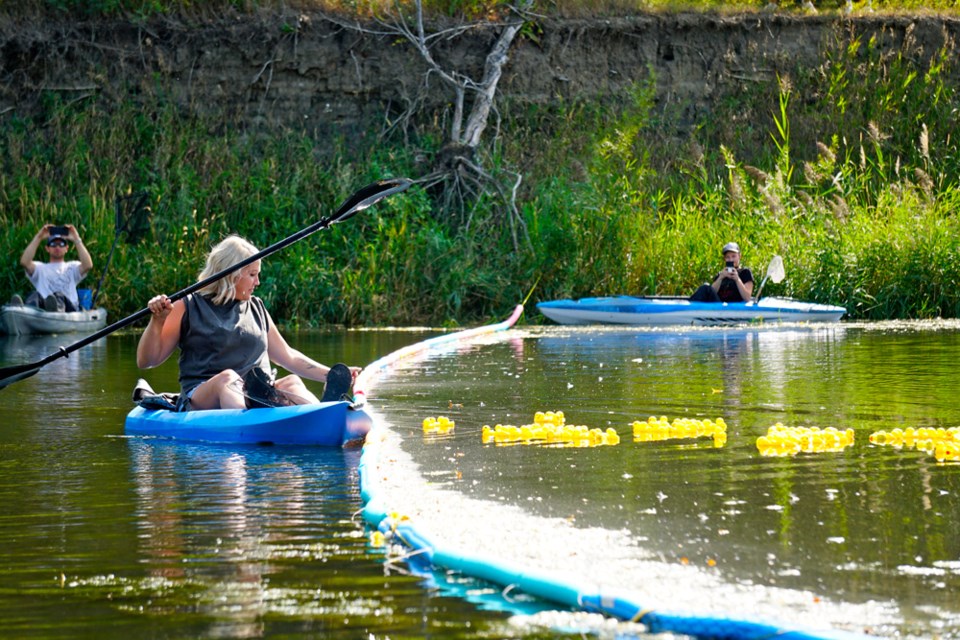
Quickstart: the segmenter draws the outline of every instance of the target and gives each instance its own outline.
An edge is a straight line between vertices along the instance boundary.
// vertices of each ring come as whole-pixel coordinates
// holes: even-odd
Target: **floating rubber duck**
[[[541,443],[572,446],[588,446],[617,445],[621,439],[614,428],[609,428],[605,431],[598,428],[590,428],[584,425],[567,425],[562,411],[539,411],[534,414],[533,423],[519,426],[498,424],[493,427],[484,424],[481,434],[483,443],[506,444],[534,444]]]
[[[422,425],[424,435],[425,434],[446,434],[454,430],[455,426],[455,422],[444,416],[440,416],[438,417],[429,417],[424,419]]]
[[[793,456],[802,452],[811,453],[838,452],[852,445],[855,440],[855,433],[852,429],[840,430],[833,427],[822,429],[818,427],[788,427],[779,422],[768,428],[766,435],[757,438],[756,445],[761,455],[770,456]]]
[[[658,441],[673,439],[691,439],[703,437],[712,437],[716,446],[722,446],[726,441],[726,424],[721,417],[714,421],[709,419],[703,420],[688,418],[678,418],[671,423],[666,416],[657,417],[651,416],[645,421],[634,421],[632,424],[634,440],[639,442]]]
[[[876,431],[869,436],[869,440],[872,444],[897,448],[913,448],[927,452],[935,456],[939,462],[947,462],[960,461],[960,427],[944,428],[921,427],[917,428],[908,427],[904,429],[896,428],[889,431],[883,430]]]

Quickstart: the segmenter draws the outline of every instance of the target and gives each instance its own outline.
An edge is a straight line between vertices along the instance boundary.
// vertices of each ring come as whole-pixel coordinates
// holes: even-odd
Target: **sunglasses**
[[[57,247],[66,247],[67,243],[64,241],[60,240],[56,240],[48,243],[48,246]]]

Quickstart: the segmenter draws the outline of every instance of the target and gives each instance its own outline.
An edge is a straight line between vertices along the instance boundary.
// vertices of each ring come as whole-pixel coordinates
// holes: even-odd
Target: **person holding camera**
[[[80,309],[77,286],[92,268],[93,262],[76,229],[72,224],[62,226],[45,224],[35,235],[20,257],[20,262],[35,290],[27,296],[26,304],[52,312],[75,311]],[[49,258],[48,262],[35,261],[34,258],[41,243],[44,245]],[[76,246],[79,260],[66,261],[65,257],[69,250],[69,242]],[[11,300],[12,304],[25,303],[16,293]]]
[[[736,242],[728,242],[721,251],[726,265],[719,273],[712,283],[703,283],[690,298],[691,301],[706,302],[746,302],[751,299],[754,283],[752,272],[747,268],[740,268],[740,248]]]

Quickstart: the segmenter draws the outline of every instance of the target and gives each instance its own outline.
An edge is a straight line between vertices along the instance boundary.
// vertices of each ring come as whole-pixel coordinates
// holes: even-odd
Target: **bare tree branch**
[[[407,129],[432,94],[429,80],[435,75],[450,92],[450,121],[445,124],[447,139],[435,158],[432,172],[418,180],[427,189],[442,189],[439,199],[446,213],[459,212],[460,223],[469,229],[474,221],[474,213],[486,197],[492,197],[503,204],[502,213],[494,215],[508,225],[515,250],[519,250],[522,236],[525,246],[532,250],[527,227],[516,203],[522,175],[512,172],[512,185],[502,183],[500,178],[484,168],[479,159],[482,142],[492,114],[496,113],[495,101],[499,83],[509,58],[510,49],[525,25],[532,0],[520,0],[518,5],[509,7],[511,14],[506,22],[485,21],[460,24],[430,32],[425,19],[422,0],[414,0],[414,12],[408,15],[399,0],[394,0],[392,16],[377,18],[378,29],[336,22],[342,26],[366,33],[399,37],[412,46],[426,67],[419,95],[404,97],[405,111],[389,123],[385,130]],[[485,56],[482,74],[478,79],[465,72],[443,64],[433,52],[437,44],[454,40],[472,31],[498,29],[497,39]]]
[[[465,135],[461,142],[472,148],[477,146],[487,123],[496,92],[497,86],[502,75],[502,70],[508,59],[507,53],[514,39],[523,25],[522,21],[506,27],[497,42],[486,58],[484,77],[478,88],[478,95],[466,127]]]

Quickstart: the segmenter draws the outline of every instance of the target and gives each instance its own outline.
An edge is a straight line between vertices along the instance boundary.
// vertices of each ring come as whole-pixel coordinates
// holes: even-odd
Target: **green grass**
[[[543,187],[527,203],[540,253],[533,273],[542,276],[539,295],[543,298],[619,293],[644,294],[688,294],[719,267],[719,246],[736,239],[744,249],[744,261],[760,274],[775,253],[784,256],[789,277],[780,285],[769,284],[765,292],[840,304],[859,318],[956,317],[960,311],[957,220],[958,132],[953,110],[957,95],[948,79],[954,71],[948,50],[922,53],[909,39],[898,51],[840,38],[822,68],[724,105],[687,140],[685,152],[677,153],[677,140],[663,140],[662,131],[672,129],[642,96],[653,89],[640,88],[633,103],[602,126],[592,107],[568,107],[551,118],[535,114],[533,122],[551,121],[554,128],[539,139],[552,142],[529,161],[532,170],[550,179],[530,181]],[[752,126],[730,129],[735,113]],[[583,131],[596,132],[588,141]],[[519,148],[531,141],[520,137]]]

